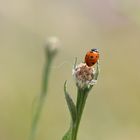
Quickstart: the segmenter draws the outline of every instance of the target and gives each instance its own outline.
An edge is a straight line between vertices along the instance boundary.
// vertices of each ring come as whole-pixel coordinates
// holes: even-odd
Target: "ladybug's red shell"
[[[85,57],[85,62],[90,68],[92,66],[98,61],[99,57],[99,52],[97,51],[92,51],[92,50],[88,52],[87,53]]]

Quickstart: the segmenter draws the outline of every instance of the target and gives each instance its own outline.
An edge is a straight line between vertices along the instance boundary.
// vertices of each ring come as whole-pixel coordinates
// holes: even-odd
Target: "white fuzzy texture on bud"
[[[80,88],[90,87],[90,86],[95,84],[97,80],[94,79],[95,69],[92,67],[87,66],[86,63],[81,63],[74,68],[72,73],[76,81],[77,86]]]
[[[48,50],[52,52],[58,50],[60,47],[61,46],[60,41],[57,37],[48,37],[46,40],[46,45],[45,46]]]

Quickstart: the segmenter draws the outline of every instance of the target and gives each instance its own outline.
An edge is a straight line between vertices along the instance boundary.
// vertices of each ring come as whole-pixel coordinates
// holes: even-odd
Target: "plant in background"
[[[43,79],[42,84],[41,93],[40,93],[36,108],[35,109],[35,114],[34,112],[32,120],[31,131],[29,136],[29,140],[35,140],[38,126],[38,124],[41,114],[44,103],[45,102],[48,89],[48,81],[51,68],[52,64],[52,62],[58,51],[58,49],[60,45],[60,44],[59,40],[55,37],[51,37],[47,39],[45,46],[45,64],[43,74],[42,81]]]
[[[63,140],[75,140],[77,139],[77,135],[83,111],[85,106],[86,100],[90,91],[95,84],[96,84],[99,73],[99,62],[97,58],[97,61],[95,69],[92,65],[96,64],[95,63],[89,66],[88,64],[90,64],[90,60],[92,62],[93,57],[90,57],[88,63],[87,62],[87,54],[86,57],[86,63],[81,63],[78,65],[77,66],[75,61],[74,67],[72,71],[72,73],[76,82],[77,90],[77,98],[76,105],[74,102],[67,91],[66,86],[66,81],[64,85],[64,90],[65,96],[67,103],[71,116],[71,123],[69,129],[62,139]],[[88,56],[93,56],[92,51],[89,52],[92,53]],[[98,50],[94,49],[95,50],[97,51]]]

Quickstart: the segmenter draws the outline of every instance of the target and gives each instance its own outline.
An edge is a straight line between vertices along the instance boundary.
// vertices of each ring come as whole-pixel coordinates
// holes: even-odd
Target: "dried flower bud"
[[[76,85],[80,88],[82,89],[88,87],[88,88],[96,83],[96,81],[98,80],[94,79],[95,69],[92,67],[87,66],[86,63],[80,63],[80,64],[76,66],[73,70],[73,72],[72,72],[74,77],[76,81]]]
[[[61,46],[60,41],[57,37],[50,37],[46,39],[45,49],[47,50],[48,54],[48,55],[56,53],[60,47]]]

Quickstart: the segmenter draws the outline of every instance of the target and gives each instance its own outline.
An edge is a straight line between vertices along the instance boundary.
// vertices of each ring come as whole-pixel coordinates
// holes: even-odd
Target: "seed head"
[[[57,37],[50,37],[46,39],[45,48],[47,51],[48,55],[51,55],[56,54],[56,53],[60,47],[61,46],[60,41]]]
[[[87,64],[85,63],[80,63],[80,64],[76,66],[73,70],[73,72],[72,72],[76,82],[77,87],[81,88],[82,89],[86,88],[86,87],[90,88],[89,87],[95,84],[97,80],[95,78],[94,80],[95,73],[95,69],[92,67],[87,66]]]

